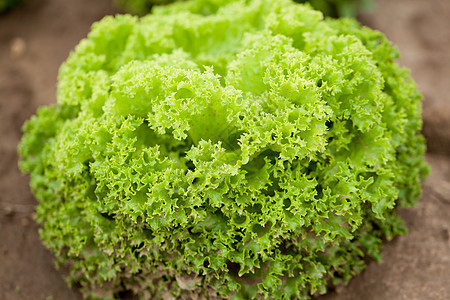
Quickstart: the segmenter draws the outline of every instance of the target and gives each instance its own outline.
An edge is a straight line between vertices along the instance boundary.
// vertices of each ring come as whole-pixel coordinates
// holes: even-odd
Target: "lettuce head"
[[[399,53],[381,33],[360,26],[356,21],[324,19],[321,13],[287,0],[193,0],[155,8],[153,14],[140,18],[127,15],[109,16],[94,24],[87,38],[81,41],[60,69],[56,104],[41,108],[23,127],[24,135],[19,147],[22,171],[31,174],[31,188],[39,202],[36,219],[42,225],[40,236],[59,264],[71,268],[70,283],[78,283],[86,297],[114,298],[127,291],[144,299],[177,298],[247,298],[302,299],[325,292],[327,287],[344,283],[364,268],[366,256],[380,261],[382,241],[406,231],[396,212],[397,207],[413,204],[420,194],[420,182],[428,170],[423,157],[425,146],[421,133],[421,96],[407,71],[393,62]]]

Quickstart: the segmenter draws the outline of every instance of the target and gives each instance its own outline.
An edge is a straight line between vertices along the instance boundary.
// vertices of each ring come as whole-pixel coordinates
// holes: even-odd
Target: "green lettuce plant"
[[[327,16],[336,17],[355,17],[359,11],[367,11],[371,9],[373,5],[372,0],[293,0],[299,3],[307,3],[309,2],[314,9],[319,10]]]
[[[22,1],[20,0],[0,0],[0,13],[3,13],[9,10],[20,3]]]
[[[150,13],[151,9],[154,5],[163,5],[171,3],[175,1],[176,0],[115,0],[115,2],[119,8],[128,13],[139,15],[144,15]]]
[[[423,158],[425,147],[421,133],[421,97],[407,70],[401,68],[393,61],[399,54],[380,32],[361,27],[354,20],[324,20],[321,13],[287,0],[195,0],[156,8],[153,14],[140,18],[129,16],[106,17],[94,25],[87,39],[82,40],[60,69],[57,94],[58,104],[41,108],[23,127],[24,135],[19,147],[22,171],[31,174],[31,188],[39,202],[36,219],[42,226],[40,235],[44,243],[55,255],[57,263],[71,268],[70,283],[78,283],[86,297],[119,297],[124,290],[146,299],[199,297],[245,299],[251,298],[306,299],[312,294],[324,293],[327,287],[344,283],[364,268],[366,256],[380,261],[382,242],[406,231],[396,212],[397,207],[414,204],[420,193],[420,182],[428,170]]]
[[[336,17],[355,17],[359,10],[369,10],[372,6],[372,0],[292,0],[299,3],[309,3],[315,9],[319,10],[327,16]],[[174,0],[115,0],[118,6],[123,10],[130,13],[140,15],[144,15],[150,12],[153,5],[167,4],[176,1]]]

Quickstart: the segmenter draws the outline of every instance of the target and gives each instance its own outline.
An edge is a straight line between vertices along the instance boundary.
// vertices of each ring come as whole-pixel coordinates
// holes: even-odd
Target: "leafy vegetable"
[[[140,15],[144,15],[150,12],[153,5],[162,5],[171,3],[175,1],[176,0],[115,0],[115,2],[119,8],[120,8],[124,11],[133,14]]]
[[[294,0],[295,2],[302,3],[310,3],[313,8],[319,10],[327,16],[338,17],[355,17],[358,11],[363,10],[369,10],[372,6],[372,0]],[[174,0],[116,0],[117,5],[127,12],[139,15],[144,15],[150,12],[153,5],[159,5],[174,2]]]
[[[0,0],[0,13],[1,13],[5,12],[9,10],[20,3],[22,1],[20,0]]]
[[[356,21],[324,19],[321,13],[286,0],[195,0],[156,8],[154,13],[143,18],[128,16],[107,17],[94,25],[87,39],[81,41],[60,70],[56,105],[41,108],[23,127],[25,133],[19,147],[22,171],[31,174],[31,187],[40,203],[37,209],[37,219],[42,225],[41,238],[60,264],[71,268],[71,282],[78,282],[87,297],[114,297],[124,289],[148,299],[168,297],[243,298],[264,297],[277,299],[306,298],[312,294],[325,292],[327,286],[345,282],[363,269],[366,255],[380,261],[382,241],[406,231],[395,210],[397,206],[413,205],[420,192],[420,182],[429,169],[423,160],[424,140],[421,134],[421,97],[408,72],[392,62],[399,55],[381,33],[360,27]]]
[[[328,16],[335,17],[355,17],[359,11],[366,11],[371,9],[373,5],[372,0],[293,0],[300,3],[304,3],[309,2],[313,8],[319,10]]]

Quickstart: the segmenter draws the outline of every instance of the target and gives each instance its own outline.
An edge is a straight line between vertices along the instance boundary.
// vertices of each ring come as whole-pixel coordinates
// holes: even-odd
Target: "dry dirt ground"
[[[81,38],[87,35],[92,22],[101,19],[104,15],[117,13],[111,0],[27,0],[15,10],[0,16],[0,299],[56,299],[72,300],[81,299],[79,292],[66,286],[62,271],[55,270],[51,254],[41,245],[38,235],[38,225],[32,220],[35,201],[28,188],[28,177],[20,174],[17,165],[16,147],[21,135],[20,125],[33,114],[39,105],[54,103],[58,67]],[[450,299],[450,80],[450,0],[376,0],[376,12],[363,14],[360,18],[364,24],[382,31],[399,47],[402,57],[400,63],[410,68],[425,98],[424,107],[424,132],[428,139],[428,151],[427,158],[433,171],[423,186],[423,195],[417,207],[402,209],[401,213],[410,231],[408,235],[399,237],[386,244],[382,264],[370,262],[366,270],[351,281],[349,285],[318,299],[326,300],[361,299]]]

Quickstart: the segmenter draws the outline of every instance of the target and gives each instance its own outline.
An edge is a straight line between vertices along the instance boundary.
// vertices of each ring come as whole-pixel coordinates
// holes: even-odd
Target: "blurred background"
[[[91,24],[105,16],[120,13],[113,0],[24,0],[15,8],[0,14],[0,299],[65,299],[69,300],[82,299],[76,287],[69,288],[63,280],[66,270],[56,270],[51,255],[41,244],[38,234],[38,225],[33,221],[34,207],[37,203],[28,187],[29,178],[21,174],[17,166],[18,158],[16,148],[21,136],[21,126],[36,110],[38,106],[56,102],[55,94],[58,68],[78,42],[89,33]],[[347,299],[450,299],[450,27],[450,0],[375,0],[371,11],[360,13],[357,18],[362,24],[381,31],[399,48],[401,55],[400,64],[410,69],[424,97],[423,109],[424,127],[423,132],[427,139],[427,159],[433,169],[423,187],[423,194],[417,207],[400,209],[409,231],[409,235],[398,237],[385,245],[383,263],[368,262],[368,268],[347,285],[317,299]]]

